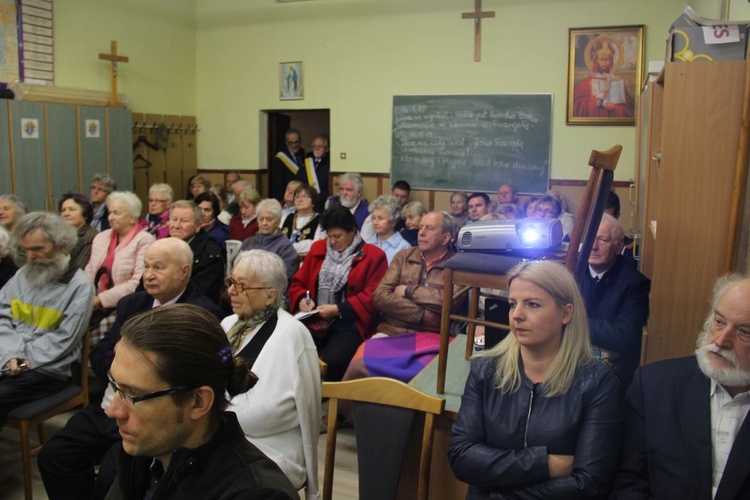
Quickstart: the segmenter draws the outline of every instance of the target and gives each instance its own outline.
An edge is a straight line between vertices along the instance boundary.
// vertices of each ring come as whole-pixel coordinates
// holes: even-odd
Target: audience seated
[[[74,193],[65,193],[62,198],[58,208],[61,216],[64,221],[76,230],[77,234],[77,240],[76,244],[70,253],[72,265],[84,271],[90,259],[92,246],[94,238],[98,233],[94,228],[90,226],[93,216],[92,207],[90,202],[87,198],[80,194]]]
[[[484,193],[474,193],[468,197],[468,210],[469,222],[474,222],[480,220],[481,217],[491,212],[491,202],[489,196]]]
[[[195,197],[193,201],[199,208],[201,215],[200,229],[219,244],[221,248],[225,248],[225,244],[229,237],[229,227],[217,218],[220,211],[220,200],[212,193],[202,193]]]
[[[328,366],[327,379],[340,380],[358,346],[371,335],[377,320],[377,313],[372,301],[372,295],[387,270],[387,260],[383,251],[376,247],[365,243],[358,233],[355,219],[350,210],[344,207],[331,207],[321,214],[321,226],[327,235],[327,239],[314,242],[301,267],[294,276],[289,292],[290,305],[292,312],[318,311],[311,318],[323,323],[313,333],[319,356]]]
[[[105,414],[115,395],[115,391],[106,385],[107,375],[115,355],[114,348],[119,340],[122,327],[127,320],[153,308],[174,303],[186,303],[201,307],[220,319],[223,315],[220,309],[197,289],[189,284],[193,255],[188,244],[177,238],[170,237],[158,240],[148,247],[145,252],[143,279],[145,290],[128,295],[118,302],[115,322],[99,343],[91,349],[90,362],[93,370],[106,389],[99,405],[100,394],[93,403],[70,418],[65,426],[49,439],[38,456],[37,461],[47,494],[51,500],[79,498],[104,498],[114,478],[114,472],[110,466],[103,465],[97,478],[95,469],[112,445],[122,441],[116,422]]]
[[[121,298],[135,291],[140,281],[143,271],[143,258],[147,247],[156,239],[138,225],[138,219],[142,206],[139,198],[132,192],[121,192],[115,191],[108,196],[106,202],[109,214],[108,219],[111,228],[103,231],[95,236],[92,246],[91,257],[85,271],[90,280],[94,283],[96,296],[94,297],[91,327],[91,344],[95,344],[104,332],[108,330],[114,320],[116,304]]]
[[[213,184],[210,192],[218,199],[219,209],[214,215],[221,223],[227,226],[227,229],[232,216],[228,210],[229,201],[228,200],[228,192],[222,184]],[[232,199],[234,202],[234,195],[232,195]]]
[[[258,227],[258,223],[255,210],[256,205],[261,201],[260,196],[256,190],[252,188],[245,188],[237,195],[237,199],[239,208],[239,213],[232,217],[229,225],[230,233],[230,239],[242,241],[254,235],[257,231]]]
[[[170,209],[174,197],[173,189],[167,184],[162,183],[152,184],[149,190],[148,201],[148,212],[145,218],[140,221],[140,226],[157,239],[163,238],[169,236],[168,221],[169,221]]]
[[[398,252],[405,249],[411,248],[411,245],[403,239],[400,233],[395,231],[396,224],[400,218],[401,206],[398,201],[394,196],[386,195],[382,195],[377,198],[369,206],[371,213],[369,219],[374,233],[366,242],[376,246],[385,252],[389,265]]]
[[[240,213],[238,199],[239,194],[245,189],[254,187],[250,183],[244,180],[239,180],[232,184],[230,193],[231,201],[229,201],[224,211],[227,214],[222,214],[224,218],[229,218],[225,222],[228,226],[232,217],[236,216]]]
[[[10,233],[5,228],[0,225],[0,289],[15,275],[18,268],[13,259],[13,245]]]
[[[562,225],[564,238],[572,233],[574,226],[574,217],[568,210],[567,202],[564,196],[558,190],[549,190],[545,195],[555,198],[558,202],[560,206],[560,212],[559,217]]]
[[[279,256],[284,263],[286,269],[287,285],[291,282],[292,278],[298,267],[297,254],[290,240],[279,231],[279,225],[282,211],[280,203],[276,199],[269,198],[261,201],[257,207],[259,230],[255,235],[242,242],[241,251],[254,250],[264,250]]]
[[[0,225],[10,232],[12,232],[16,224],[21,217],[26,214],[26,206],[17,195],[5,194],[0,196]]]
[[[212,185],[209,179],[201,175],[196,175],[190,180],[189,187],[189,193],[188,200],[192,201],[196,196],[203,193],[210,192]]]
[[[0,290],[0,367],[4,368],[0,381],[0,419],[13,409],[23,404],[54,394],[66,385],[71,373],[71,364],[78,359],[82,340],[90,318],[94,296],[93,286],[82,271],[71,263],[69,255],[77,240],[75,230],[54,213],[32,212],[20,218],[14,227],[14,235],[26,257],[26,263]]]
[[[621,431],[621,411],[616,378],[610,367],[594,359],[591,353],[584,306],[573,276],[561,264],[548,261],[522,262],[508,273],[511,333],[495,347],[472,360],[457,419],[452,430],[448,454],[448,459],[456,478],[469,484],[468,498],[569,498],[582,499],[607,497],[616,470]]]
[[[241,180],[241,176],[236,172],[227,172],[225,175],[223,187],[223,192],[225,196],[223,202],[227,204],[235,201],[235,196],[233,192],[233,185],[237,182]],[[217,188],[217,184],[214,184],[212,191],[217,197],[222,198],[215,190]]]
[[[202,219],[199,207],[192,201],[182,200],[174,203],[172,207],[169,224],[170,236],[180,239],[188,243],[193,255],[192,270],[190,280],[190,284],[215,303],[219,305],[226,263],[225,249],[205,232],[200,230],[199,224]]]
[[[468,211],[468,197],[466,193],[456,191],[451,193],[450,202],[450,213],[454,220],[455,227],[457,231],[465,225],[469,218]]]
[[[624,394],[640,361],[642,333],[642,328],[646,323],[649,311],[649,301],[650,281],[639,272],[626,264],[621,254],[624,234],[623,228],[617,220],[608,214],[604,214],[590,255],[588,269],[583,276],[577,277],[586,307],[591,335],[591,342],[594,346],[595,353],[613,365],[621,386],[621,392]]]
[[[499,186],[496,201],[497,199],[496,207],[497,207],[495,211],[498,211],[501,205],[509,204],[515,206],[515,210],[518,211],[518,204],[519,200],[518,198],[517,189],[513,185],[508,183],[504,183]]]
[[[535,218],[536,216],[535,211],[536,213],[536,205],[540,197],[532,196],[526,202],[523,208],[523,213],[524,217],[529,218]]]
[[[291,180],[286,186],[284,193],[282,209],[282,225],[288,217],[296,212],[295,193],[297,188],[304,183],[299,180]]]
[[[281,230],[282,234],[289,239],[298,255],[303,256],[308,253],[313,242],[325,236],[319,225],[319,217],[315,207],[318,206],[318,194],[315,189],[305,184],[299,184],[293,193],[295,212],[283,220]]]
[[[444,263],[455,254],[450,248],[453,237],[453,221],[450,215],[444,212],[430,212],[423,217],[420,224],[418,247],[398,252],[373,294],[373,302],[385,321],[377,325],[376,331],[391,337],[377,336],[366,341],[360,346],[345,375],[345,380],[374,376],[387,376],[407,382],[438,353],[443,291]],[[463,297],[453,301],[452,311],[455,312],[463,305]]]
[[[102,232],[110,227],[108,217],[108,208],[105,202],[108,195],[117,189],[115,179],[108,175],[97,173],[92,179],[90,189],[90,199],[92,204],[93,216],[91,224],[97,231]]]
[[[306,499],[321,498],[318,487],[317,450],[321,412],[321,381],[316,347],[307,329],[283,309],[283,298],[287,287],[286,266],[277,255],[261,250],[252,250],[239,253],[227,286],[234,313],[221,323],[227,333],[233,353],[243,358],[259,380],[251,392],[233,397],[231,403],[246,438],[276,463],[297,489],[306,488]],[[273,198],[260,203],[273,202],[280,209],[280,204]]]
[[[399,204],[401,209],[402,209],[408,204],[411,191],[411,186],[406,180],[399,180],[394,183],[391,194],[395,197]],[[398,232],[405,228],[405,221],[399,217],[395,229]]]
[[[226,411],[230,398],[246,392],[258,381],[243,360],[232,355],[226,337],[217,320],[200,308],[186,304],[175,304],[158,308],[131,319],[123,326],[122,337],[111,366],[109,382],[118,395],[107,410],[125,436],[119,451],[117,477],[108,495],[109,499],[139,498],[191,498],[202,499],[225,498],[249,499],[274,498],[289,500],[299,497],[294,488],[275,463],[245,439],[234,413]],[[141,407],[143,399],[148,399],[148,412]]]
[[[401,211],[401,217],[404,222],[404,228],[400,230],[402,237],[412,247],[417,246],[418,230],[421,219],[427,212],[423,204],[419,201],[413,201],[406,204]]]
[[[604,208],[604,212],[612,216],[616,219],[620,220],[620,200],[618,195],[614,191],[610,191]],[[634,243],[634,239],[625,235],[623,245],[622,254],[626,263],[635,269],[638,269],[638,264],[633,255]]]
[[[346,173],[339,176],[339,196],[328,200],[326,203],[326,208],[340,205],[350,210],[355,218],[357,230],[361,230],[364,222],[368,214],[368,202],[363,196],[363,181],[361,175],[356,173]]]
[[[503,216],[504,219],[508,220],[522,218],[518,211],[517,205],[510,203],[504,203],[500,204],[495,212],[499,215]]]
[[[711,307],[697,341],[695,354],[688,357],[663,361],[638,368],[625,398],[626,429],[621,463],[610,499],[658,498],[734,500],[750,498],[749,462],[747,452],[750,441],[750,419],[748,415],[750,388],[750,313],[747,306],[750,299],[750,280],[743,276],[733,275],[719,279],[715,285]]]

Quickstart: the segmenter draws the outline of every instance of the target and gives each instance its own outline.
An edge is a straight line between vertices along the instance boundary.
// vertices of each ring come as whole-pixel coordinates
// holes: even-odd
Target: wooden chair
[[[87,328],[82,341],[81,361],[74,363],[73,370],[74,374],[70,383],[57,393],[38,400],[33,401],[13,409],[2,423],[8,427],[18,429],[20,434],[19,441],[4,437],[0,437],[1,441],[21,448],[25,500],[32,500],[31,458],[38,454],[45,442],[43,423],[49,419],[79,406],[86,407],[89,403],[88,380],[88,362],[90,333]],[[37,428],[39,444],[32,447],[29,430],[32,426]],[[74,375],[79,364],[80,379]]]
[[[240,251],[241,246],[242,242],[238,240],[230,240],[225,241],[227,259],[226,266],[226,275],[229,276],[231,275],[232,268],[234,260]]]
[[[448,260],[445,265],[443,302],[441,313],[441,325],[436,392],[442,395],[445,390],[448,350],[451,320],[469,323],[465,359],[469,359],[473,351],[474,328],[476,324],[497,328],[508,328],[507,325],[477,319],[477,307],[479,288],[507,290],[508,286],[506,276],[507,272],[522,259],[518,256],[493,255],[470,253],[462,253]],[[588,265],[588,260],[613,180],[614,172],[622,150],[622,146],[617,145],[606,151],[592,150],[588,163],[592,169],[578,212],[565,257],[565,265],[578,278]],[[469,315],[451,314],[452,299],[473,289],[474,293],[470,302]],[[465,287],[454,294],[454,286]]]
[[[323,491],[323,500],[330,500],[332,495],[336,440],[336,425],[339,400],[349,400],[353,402],[359,466],[359,500],[377,500],[395,498],[409,435],[417,414],[424,414],[424,425],[422,433],[417,492],[416,499],[426,500],[428,492],[435,416],[442,413],[445,403],[444,399],[426,394],[395,379],[373,377],[343,382],[323,382],[322,396],[329,399],[329,413],[326,448]]]

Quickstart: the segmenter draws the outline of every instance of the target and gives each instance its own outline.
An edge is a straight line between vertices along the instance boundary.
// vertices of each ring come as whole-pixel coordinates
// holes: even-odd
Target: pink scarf
[[[97,294],[114,287],[114,283],[111,276],[116,250],[117,248],[126,246],[142,228],[137,223],[133,228],[122,240],[118,245],[119,234],[113,229],[110,236],[110,241],[107,254],[101,266],[97,272],[98,279],[97,282]]]

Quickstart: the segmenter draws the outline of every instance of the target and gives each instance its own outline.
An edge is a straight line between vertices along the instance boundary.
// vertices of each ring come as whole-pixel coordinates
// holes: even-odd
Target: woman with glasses
[[[373,305],[372,295],[387,271],[387,260],[384,252],[378,248],[364,242],[358,232],[355,218],[347,207],[338,206],[327,209],[320,217],[320,225],[327,235],[327,239],[315,241],[294,278],[289,290],[290,309],[294,312],[317,312],[311,317],[315,322],[311,330],[321,359],[328,364],[328,380],[341,380],[348,365],[360,344],[373,333],[378,314]]]
[[[612,367],[593,359],[586,313],[582,298],[572,274],[559,263],[548,261],[533,261],[520,263],[508,272],[510,313],[509,318],[511,333],[495,347],[472,360],[458,416],[453,428],[447,457],[457,478],[470,485],[467,499],[504,498],[524,499],[539,498],[564,498],[587,499],[607,497],[618,462],[622,419],[617,380]]]
[[[234,314],[224,319],[222,326],[226,331],[234,354],[245,359],[259,380],[252,391],[232,398],[232,407],[248,440],[276,462],[297,489],[306,488],[306,498],[318,498],[317,448],[321,415],[321,385],[317,351],[307,329],[282,308],[283,298],[287,283],[285,266],[281,258],[270,252],[256,249],[239,253],[230,277],[226,281]]]
[[[274,199],[263,199],[257,206],[258,233],[242,242],[241,251],[245,251],[253,249],[267,251],[278,255],[284,262],[289,284],[297,268],[297,255],[292,244],[279,230],[282,209],[280,203]]]
[[[303,256],[308,253],[314,240],[322,239],[325,235],[319,228],[319,218],[314,208],[318,205],[318,193],[314,188],[306,184],[299,184],[294,191],[294,201],[295,213],[289,215],[284,219],[281,229],[282,234],[291,241],[298,255]]]
[[[146,217],[140,221],[140,226],[157,239],[165,238],[169,236],[169,229],[168,225],[170,214],[170,210],[173,199],[173,189],[167,184],[161,183],[157,183],[152,185],[149,191],[148,204],[148,213]]]

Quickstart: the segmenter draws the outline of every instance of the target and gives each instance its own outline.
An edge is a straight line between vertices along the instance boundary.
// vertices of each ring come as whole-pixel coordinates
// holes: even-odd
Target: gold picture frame
[[[300,100],[304,99],[304,63],[300,61],[295,62],[282,62],[279,66],[279,74],[280,100]]]
[[[636,101],[640,93],[643,68],[645,27],[640,25],[592,28],[569,28],[568,79],[568,88],[566,121],[568,125],[635,125]]]

